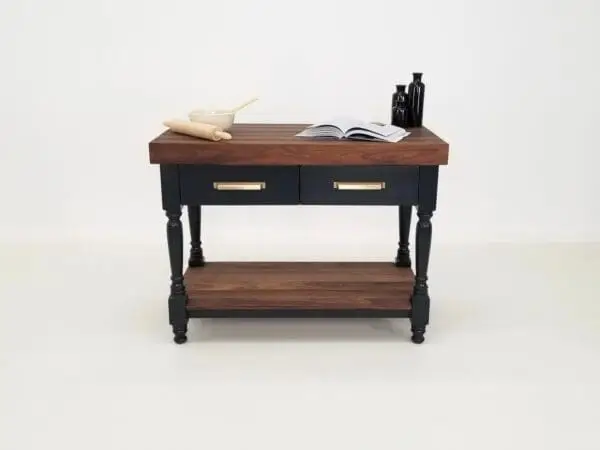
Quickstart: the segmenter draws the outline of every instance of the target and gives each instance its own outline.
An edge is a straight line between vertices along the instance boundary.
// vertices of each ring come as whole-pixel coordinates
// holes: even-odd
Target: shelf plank
[[[321,263],[287,262],[225,263],[215,262],[200,268],[188,268],[185,274],[185,283],[189,298],[188,311],[191,317],[278,317],[410,317],[410,300],[414,277],[412,270],[408,268],[398,268],[390,263]]]

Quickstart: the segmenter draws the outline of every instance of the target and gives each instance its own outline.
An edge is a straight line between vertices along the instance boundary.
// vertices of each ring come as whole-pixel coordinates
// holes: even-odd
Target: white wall
[[[386,121],[394,83],[409,80],[411,71],[422,71],[427,88],[425,124],[451,143],[450,165],[441,170],[439,204],[434,222],[436,242],[600,240],[599,180],[595,175],[600,162],[596,123],[599,118],[599,2],[592,0],[461,0],[373,0],[368,2],[252,0],[207,1],[105,0],[5,0],[0,3],[0,198],[2,206],[0,231],[6,239],[57,238],[72,235],[96,239],[117,238],[157,242],[163,240],[164,217],[160,207],[158,169],[148,163],[147,142],[163,130],[160,122],[206,104],[233,105],[255,94],[262,99],[238,117],[244,121],[317,121],[339,113]],[[391,207],[306,207],[207,208],[204,220],[205,242],[218,257],[233,249],[247,255],[251,246],[319,244],[324,249],[352,245],[392,252],[396,238],[396,210]]]

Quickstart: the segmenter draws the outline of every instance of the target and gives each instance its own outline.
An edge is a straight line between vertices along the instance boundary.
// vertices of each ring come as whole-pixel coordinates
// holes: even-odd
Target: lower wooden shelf
[[[391,263],[364,263],[342,262],[323,263],[301,262],[211,262],[202,267],[188,268],[185,274],[185,283],[189,298],[187,309],[190,317],[374,317],[410,317],[411,309],[410,299],[415,276],[410,268],[397,268]]]

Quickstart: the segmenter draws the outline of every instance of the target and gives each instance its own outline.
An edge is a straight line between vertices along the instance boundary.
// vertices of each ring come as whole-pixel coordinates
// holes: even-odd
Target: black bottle
[[[392,125],[398,126],[404,128],[409,126],[409,99],[408,95],[406,91],[406,85],[396,85],[396,91],[393,95],[392,115],[392,119],[391,121]]]
[[[409,113],[410,115],[409,120],[410,126],[417,127],[422,127],[423,118],[425,87],[425,84],[421,81],[422,77],[422,73],[413,73],[413,80],[409,85],[408,89]]]
[[[397,106],[398,98],[400,91],[400,86],[402,85],[396,85],[396,90],[393,94],[392,96],[391,109],[391,122],[393,125],[395,118],[395,111]]]

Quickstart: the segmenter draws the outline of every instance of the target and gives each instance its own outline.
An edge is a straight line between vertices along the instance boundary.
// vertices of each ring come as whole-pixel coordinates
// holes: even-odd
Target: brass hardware
[[[214,182],[212,187],[216,190],[223,191],[258,191],[266,189],[266,182]]]
[[[384,190],[386,185],[385,182],[342,182],[334,181],[333,186],[334,184],[334,189],[339,190]]]

